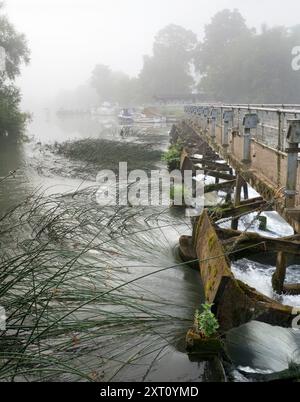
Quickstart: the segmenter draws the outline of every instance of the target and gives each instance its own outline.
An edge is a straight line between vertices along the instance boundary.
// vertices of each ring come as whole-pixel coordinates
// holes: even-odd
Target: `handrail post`
[[[218,113],[217,109],[213,108],[212,109],[210,114],[211,122],[211,139],[214,141],[216,137],[216,125],[217,113]]]
[[[281,151],[283,150],[283,127],[282,112],[280,111],[278,111],[278,144],[278,150]]]
[[[294,208],[296,203],[296,197],[297,193],[296,188],[297,184],[298,162],[298,154],[300,151],[299,147],[300,139],[300,120],[298,119],[288,120],[289,128],[287,137],[288,147],[286,151],[288,155],[287,171],[286,188],[285,192],[286,198],[286,208]]]
[[[224,129],[222,139],[222,144],[225,149],[228,148],[229,144],[229,123],[233,121],[233,111],[225,111],[223,115],[224,127]]]
[[[199,122],[200,129],[202,130],[202,112],[203,108],[201,106],[197,108],[196,111],[197,118]]]
[[[204,131],[207,131],[207,126],[208,126],[207,122],[208,116],[208,108],[206,107],[204,108],[203,109],[203,127]]]
[[[244,129],[244,133],[243,158],[243,163],[248,164],[252,163],[251,162],[251,129],[253,129],[257,128],[258,122],[258,117],[256,113],[250,113],[245,115],[243,122]]]

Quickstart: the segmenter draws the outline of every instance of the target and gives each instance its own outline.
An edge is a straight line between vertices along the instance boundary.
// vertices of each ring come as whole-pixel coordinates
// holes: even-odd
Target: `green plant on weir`
[[[207,303],[202,305],[203,311],[201,314],[197,309],[195,313],[194,325],[196,330],[199,334],[204,335],[205,338],[210,338],[215,335],[218,329],[219,329],[219,325],[217,320],[215,316],[211,311],[212,305]]]
[[[174,170],[179,168],[180,163],[180,159],[182,150],[182,145],[179,143],[175,143],[177,144],[171,145],[168,150],[168,151],[163,154],[162,159],[163,161],[167,162],[169,170]]]

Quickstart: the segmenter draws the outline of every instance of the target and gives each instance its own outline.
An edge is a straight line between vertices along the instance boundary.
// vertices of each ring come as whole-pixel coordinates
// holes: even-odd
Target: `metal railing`
[[[300,166],[298,158],[300,151],[300,107],[296,105],[278,105],[281,107],[274,107],[274,105],[239,105],[217,104],[203,104],[185,106],[185,112],[197,122],[202,131],[206,132],[214,142],[222,146],[226,155],[232,154],[241,162],[247,166],[251,165],[268,178],[273,183],[274,187],[285,189],[286,203],[286,208],[292,208],[300,204]]]
[[[185,112],[193,115],[199,117],[199,119],[206,119],[210,120],[211,116],[215,115],[216,123],[217,126],[224,127],[224,111],[232,111],[233,115],[232,120],[229,124],[229,129],[242,130],[244,118],[247,114],[252,113],[256,114],[258,118],[258,123],[256,128],[252,132],[252,137],[256,140],[270,147],[284,152],[287,146],[286,138],[289,125],[288,121],[292,119],[300,119],[300,105],[251,105],[213,104],[204,104],[200,105],[190,105],[185,107]]]

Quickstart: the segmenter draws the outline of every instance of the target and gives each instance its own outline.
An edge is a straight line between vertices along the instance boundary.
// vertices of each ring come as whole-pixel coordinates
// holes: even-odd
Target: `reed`
[[[171,221],[169,216],[162,211],[145,211],[114,207],[100,208],[95,199],[96,188],[90,188],[72,195],[46,197],[43,193],[34,194],[24,202],[2,216],[0,223],[1,242],[6,245],[5,253],[1,247],[0,265],[0,304],[6,309],[7,321],[6,330],[0,333],[0,381],[72,381],[98,381],[122,379],[127,371],[138,371],[142,377],[147,376],[156,358],[178,339],[178,334],[183,337],[195,307],[166,293],[165,298],[152,287],[148,277],[164,280],[165,272],[183,266],[155,238],[163,238],[168,241],[164,228],[169,228],[177,233],[187,224],[183,221],[179,224]]]

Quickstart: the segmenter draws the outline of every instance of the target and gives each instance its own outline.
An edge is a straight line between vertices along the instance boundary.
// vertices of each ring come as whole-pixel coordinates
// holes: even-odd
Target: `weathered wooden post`
[[[234,202],[234,206],[237,207],[240,205],[241,201],[241,190],[245,183],[245,182],[243,178],[240,174],[237,174],[236,181],[235,195]],[[236,219],[232,219],[232,223],[231,226],[233,230],[238,230],[239,220],[237,217]]]
[[[250,113],[245,115],[243,122],[244,130],[244,136],[243,157],[243,163],[248,164],[252,163],[251,162],[251,129],[253,129],[257,128],[258,122],[258,117],[256,113]]]
[[[300,120],[298,119],[288,120],[289,124],[289,128],[287,138],[288,143],[288,147],[286,151],[288,155],[287,177],[286,182],[286,189],[285,193],[286,197],[286,208],[295,208],[296,196],[297,193],[296,188],[297,183],[298,161],[298,154],[300,151],[299,145],[300,141]]]
[[[244,130],[243,158],[243,164],[251,164],[251,129],[257,128],[258,122],[258,118],[257,114],[251,113],[245,115],[243,122]],[[237,174],[234,205],[236,207],[240,205],[241,201],[241,193],[242,187],[244,190],[244,195],[245,199],[249,199],[248,190],[248,185],[240,174]],[[233,231],[238,229],[239,219],[237,218],[232,220],[232,226]]]
[[[244,181],[243,189],[244,195],[244,199],[247,200],[249,199],[249,195],[248,186],[247,182]]]
[[[272,278],[272,284],[273,290],[279,294],[282,294],[284,290],[284,284],[286,276],[287,264],[287,255],[283,252],[278,252],[277,255],[276,270]]]
[[[227,152],[227,149],[229,145],[229,126],[233,121],[233,112],[232,110],[228,110],[223,113],[224,129],[222,139],[222,144],[225,151]]]

